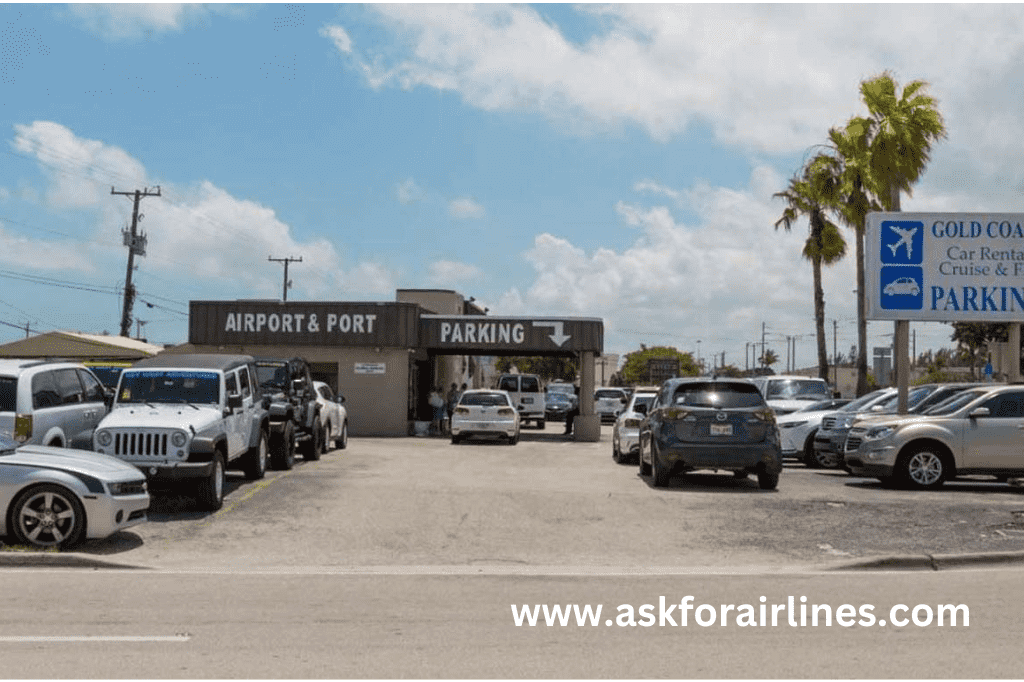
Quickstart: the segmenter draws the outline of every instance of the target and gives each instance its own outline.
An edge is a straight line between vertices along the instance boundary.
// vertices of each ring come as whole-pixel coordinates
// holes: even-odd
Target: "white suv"
[[[73,362],[0,359],[0,432],[5,432],[19,442],[61,447],[92,448],[92,432],[108,410],[106,392],[96,376],[82,364]]]
[[[141,361],[122,373],[111,412],[101,422],[94,435],[94,450],[115,456],[136,466],[146,474],[152,486],[184,479],[195,480],[199,504],[207,510],[218,510],[223,503],[225,468],[242,468],[249,479],[261,479],[267,470],[269,419],[262,402],[252,357],[243,355],[183,354],[152,357]]]

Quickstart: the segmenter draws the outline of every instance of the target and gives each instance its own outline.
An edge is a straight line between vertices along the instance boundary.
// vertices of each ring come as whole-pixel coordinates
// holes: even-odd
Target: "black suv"
[[[295,451],[299,450],[306,460],[318,460],[325,447],[326,435],[320,419],[315,390],[308,363],[303,358],[296,357],[288,359],[268,358],[257,358],[255,362],[258,383],[263,392],[264,407],[268,410],[270,418],[270,449],[272,467],[279,469],[291,469],[294,464]]]
[[[762,489],[776,489],[782,468],[781,444],[774,413],[753,383],[740,379],[677,379],[665,381],[639,428],[639,463],[641,475],[650,474],[653,487],[666,487],[673,473],[703,469],[731,471],[740,479],[754,472]]]

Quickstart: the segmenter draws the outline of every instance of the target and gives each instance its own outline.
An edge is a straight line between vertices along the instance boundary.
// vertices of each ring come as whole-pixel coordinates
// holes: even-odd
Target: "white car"
[[[520,416],[507,391],[488,389],[469,389],[462,394],[451,418],[451,443],[456,444],[472,436],[480,436],[506,439],[509,445],[514,445],[518,442],[520,434]]]
[[[645,417],[650,406],[657,396],[658,391],[654,389],[638,389],[633,392],[626,407],[616,420],[612,434],[612,453],[614,461],[621,464],[635,462],[639,452],[639,431],[640,423]]]
[[[908,295],[917,296],[920,292],[919,284],[911,277],[901,277],[891,282],[883,288],[884,295]]]
[[[624,410],[626,406],[627,398],[625,391],[620,388],[611,388],[603,387],[596,390],[594,395],[595,405],[595,413],[599,415],[601,423],[608,422],[614,422]]]
[[[145,476],[139,469],[116,458],[89,451],[34,445],[22,445],[4,435],[0,435],[0,535],[11,536],[16,543],[43,548],[69,548],[87,539],[101,539],[146,521],[150,500]]]
[[[815,460],[814,439],[824,416],[834,413],[838,409],[851,402],[851,399],[831,399],[809,404],[806,408],[777,417],[777,422],[780,432],[782,454],[784,458],[796,458],[801,460],[809,467],[817,468],[817,464]]]
[[[316,395],[316,401],[319,406],[320,419],[323,426],[327,444],[339,449],[343,449],[347,447],[348,436],[347,411],[343,404],[346,400],[340,395],[335,396],[329,385],[323,382],[314,381],[313,384]]]
[[[832,392],[824,379],[794,375],[771,375],[756,377],[750,379],[758,388],[773,411],[778,417],[804,408],[811,403],[828,399],[832,397]]]

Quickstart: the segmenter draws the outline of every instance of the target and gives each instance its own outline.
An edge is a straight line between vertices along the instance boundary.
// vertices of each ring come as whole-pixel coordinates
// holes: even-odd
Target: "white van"
[[[533,374],[504,374],[499,377],[497,388],[508,393],[519,414],[521,424],[531,420],[536,422],[538,428],[543,429],[545,425],[545,395],[542,390],[540,376]]]

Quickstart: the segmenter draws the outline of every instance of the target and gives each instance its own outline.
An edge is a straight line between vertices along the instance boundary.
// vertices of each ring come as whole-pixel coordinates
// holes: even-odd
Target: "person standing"
[[[442,431],[442,424],[445,412],[445,402],[439,386],[435,386],[429,395],[428,402],[432,409],[431,435],[441,435]]]
[[[447,422],[445,431],[450,433],[451,419],[454,414],[455,408],[458,403],[461,396],[457,384],[453,382],[451,385],[446,397],[446,402],[447,414],[446,412]]]

